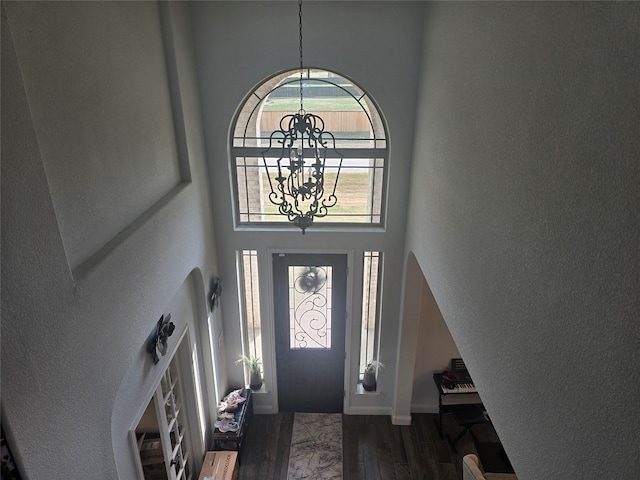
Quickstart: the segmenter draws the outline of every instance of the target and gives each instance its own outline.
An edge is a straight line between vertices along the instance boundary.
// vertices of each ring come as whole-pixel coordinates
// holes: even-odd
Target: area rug
[[[294,480],[305,479],[314,480],[343,479],[342,462],[342,414],[295,413],[289,459],[287,480]]]

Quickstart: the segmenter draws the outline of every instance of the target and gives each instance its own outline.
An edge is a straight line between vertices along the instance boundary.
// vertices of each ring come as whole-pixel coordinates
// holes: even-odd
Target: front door
[[[279,411],[288,412],[341,413],[343,409],[344,385],[346,294],[347,254],[273,254],[275,329]]]

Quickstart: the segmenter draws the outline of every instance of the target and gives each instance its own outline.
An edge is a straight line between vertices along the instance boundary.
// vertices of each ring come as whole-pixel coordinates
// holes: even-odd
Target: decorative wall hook
[[[222,294],[222,281],[220,277],[214,276],[211,280],[210,284],[209,299],[209,304],[211,311],[218,306],[220,298]]]
[[[172,321],[170,323],[171,315],[170,313],[165,317],[163,314],[150,334],[147,345],[147,352],[152,355],[154,364],[158,363],[161,356],[165,356],[167,349],[167,341],[176,328]]]

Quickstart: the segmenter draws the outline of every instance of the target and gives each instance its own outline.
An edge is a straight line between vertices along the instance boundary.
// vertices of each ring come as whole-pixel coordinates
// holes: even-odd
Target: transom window
[[[289,223],[286,217],[279,214],[277,208],[269,199],[270,189],[266,166],[274,166],[277,158],[270,158],[265,154],[271,134],[279,129],[280,120],[284,115],[297,113],[300,109],[300,91],[302,86],[305,111],[323,117],[326,131],[332,132],[336,140],[336,149],[343,157],[336,194],[337,202],[325,217],[317,218],[314,224],[383,226],[388,156],[388,145],[385,125],[374,101],[358,86],[348,79],[329,71],[313,69],[304,69],[301,81],[300,70],[284,72],[267,80],[248,95],[235,119],[231,144],[231,170],[236,226],[266,225],[281,226]],[[336,176],[338,159],[327,158],[326,177]]]

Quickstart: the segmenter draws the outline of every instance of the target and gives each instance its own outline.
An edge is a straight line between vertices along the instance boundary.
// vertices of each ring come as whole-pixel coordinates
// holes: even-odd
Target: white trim
[[[254,401],[253,410],[255,415],[256,414],[276,414],[278,413],[278,409],[273,406],[269,404],[265,405],[256,405]],[[255,401],[255,396],[254,399]]]
[[[145,399],[136,413],[134,422],[132,424],[129,430],[133,430],[135,433],[135,429],[139,423],[148,405],[156,391],[160,383],[163,374],[176,353],[188,329],[188,324],[185,324],[182,331],[179,336],[177,341],[168,355],[161,358],[158,364],[154,365],[155,369],[155,378],[151,384],[150,388],[145,394],[144,399]]]
[[[137,437],[134,427],[134,429],[129,430],[129,434],[128,434],[131,450],[134,457],[134,463],[136,470],[137,480],[144,480],[144,473],[140,459],[140,456],[138,448]]]
[[[359,380],[358,383],[356,387],[356,390],[352,393],[355,395],[373,396],[377,396],[381,395],[381,392],[377,390],[369,391],[365,390],[361,382]]]
[[[439,408],[438,404],[429,403],[427,404],[417,404],[419,405],[413,404],[411,407],[411,412],[414,413],[423,413],[438,414],[439,412]]]
[[[263,332],[262,336],[263,362],[266,362],[268,357],[268,365],[263,364],[264,369],[263,376],[263,381],[268,382],[267,385],[271,393],[270,400],[270,404],[258,406],[254,400],[254,411],[258,411],[261,408],[268,408],[274,413],[278,413],[278,396],[275,345],[274,305],[273,296],[274,295],[272,281],[273,276],[272,255],[277,250],[265,249],[258,249],[258,258],[259,280],[261,289],[261,317],[264,321],[262,328]],[[262,297],[263,291],[267,298]],[[264,335],[265,331],[269,335]]]
[[[392,415],[392,424],[395,425],[411,425],[412,418],[411,415]]]
[[[370,415],[387,416],[391,416],[392,414],[391,408],[387,406],[350,406],[344,413],[347,415]]]
[[[200,373],[194,370],[193,355],[198,353],[197,346],[191,338],[190,330],[187,325],[185,336],[186,344],[178,344],[176,352],[178,356],[180,382],[183,396],[183,405],[185,422],[188,424],[188,429],[184,434],[190,454],[193,457],[192,464],[197,472],[202,468],[201,458],[206,449],[204,436],[206,432],[201,431],[200,413],[206,414],[198,408],[198,390],[196,387],[196,381],[200,382],[200,378],[196,378],[196,373]],[[201,386],[200,394],[204,395],[205,393]],[[206,428],[206,418],[204,427]],[[204,411],[204,402],[202,407]]]
[[[361,151],[365,159],[382,159],[383,164],[379,205],[379,222],[324,222],[315,226],[325,232],[335,228],[339,231],[348,231],[363,226],[373,227],[386,232],[386,223],[389,185],[390,160],[389,132],[385,117],[379,105],[367,90],[348,76],[325,68],[308,66],[303,69],[306,73],[306,81],[319,82],[325,86],[345,90],[360,107],[362,112],[367,118],[368,140],[373,142],[373,148],[364,148],[341,145],[338,149],[344,154],[344,158],[353,158],[353,154]],[[258,136],[258,129],[267,97],[274,91],[289,83],[296,83],[297,79],[287,80],[290,76],[297,74],[301,69],[287,69],[275,73],[254,86],[245,96],[235,110],[228,132],[228,160],[230,172],[233,219],[234,231],[243,229],[277,231],[284,227],[291,230],[291,222],[279,221],[274,216],[274,221],[255,220],[248,222],[241,221],[240,203],[241,187],[238,180],[237,158],[254,157],[254,152],[261,152],[260,140],[256,140],[257,147],[235,146],[237,140],[249,138],[253,135]],[[350,83],[356,91],[355,95],[331,80],[309,76],[312,71],[327,73]],[[248,202],[246,214],[257,217],[263,212],[253,212]],[[374,198],[377,181],[369,184],[369,192]],[[255,131],[248,127],[253,120],[256,126]],[[364,168],[373,171],[378,170],[370,165]],[[246,114],[246,120],[240,120]],[[379,143],[385,147],[378,147]]]
[[[265,276],[261,275],[264,266],[260,263],[260,249],[258,255],[260,286],[265,285],[264,291],[268,298],[263,302],[268,308],[268,315],[261,316],[265,321],[263,325],[263,332],[268,330],[268,337],[263,334],[262,340],[263,354],[266,361],[267,351],[269,356],[269,369],[266,373],[265,379],[268,383],[271,394],[271,404],[257,406],[254,400],[254,412],[278,413],[277,365],[275,355],[275,317],[273,297],[273,281],[265,281],[273,278],[273,263],[272,259],[274,254],[335,254],[347,256],[347,269],[345,311],[345,336],[344,383],[344,392],[350,392],[349,361],[351,354],[352,305],[353,279],[353,261],[355,253],[354,249],[324,249],[266,248],[264,263]],[[343,411],[347,412],[349,408],[349,393],[343,397]],[[263,309],[260,313],[265,313]]]
[[[239,321],[242,354],[250,358],[252,354],[244,349],[249,346],[248,329],[247,322],[248,324],[247,295],[245,286],[247,280],[245,276],[245,257],[244,253],[255,251],[256,259],[256,264],[258,261],[258,251],[251,249],[235,250],[235,264],[237,284],[237,289],[239,297],[239,313],[240,323]],[[243,386],[247,386],[249,383],[247,376],[247,368],[243,364]],[[261,284],[259,277],[259,266],[258,269],[258,293]],[[251,253],[249,253],[249,262],[251,262]],[[220,399],[223,395],[221,391]]]
[[[347,280],[345,323],[345,339],[344,346],[345,350],[343,382],[344,382],[344,392],[348,392],[343,398],[343,411],[347,411],[350,405],[350,397],[349,393],[351,388],[350,370],[351,346],[353,319],[354,318],[352,305],[354,288],[353,279],[355,250],[351,249],[347,253]]]
[[[216,370],[214,347],[213,328],[215,319],[214,316],[214,311],[207,311],[206,322],[200,322],[200,342],[202,346],[199,357],[203,367],[204,378],[207,383],[206,385],[201,385],[203,395],[206,396],[202,400],[205,410],[205,422],[208,422],[211,416],[211,412],[216,412],[217,408],[217,398],[219,394],[219,382]],[[204,436],[204,444],[208,442],[207,434],[210,427],[205,427]]]
[[[138,480],[144,480],[144,474],[141,463],[137,444],[136,429],[149,404],[156,396],[157,390],[159,389],[161,380],[163,376],[180,347],[186,335],[188,349],[191,353],[191,344],[187,334],[189,326],[185,324],[170,352],[159,360],[158,364],[151,366],[155,371],[155,376],[150,388],[148,389],[140,406],[129,429],[129,441],[134,460],[138,477]],[[161,428],[160,432],[164,450],[165,447],[165,439]],[[199,464],[193,450],[191,452],[196,466]],[[162,404],[158,410],[158,404],[155,409],[159,412],[165,410]],[[166,452],[165,453],[165,465],[169,468]],[[193,401],[192,395],[188,395]],[[170,449],[170,440],[168,443]],[[183,401],[187,401],[186,397]],[[189,368],[190,372],[193,369]],[[188,420],[190,415],[187,415]]]

